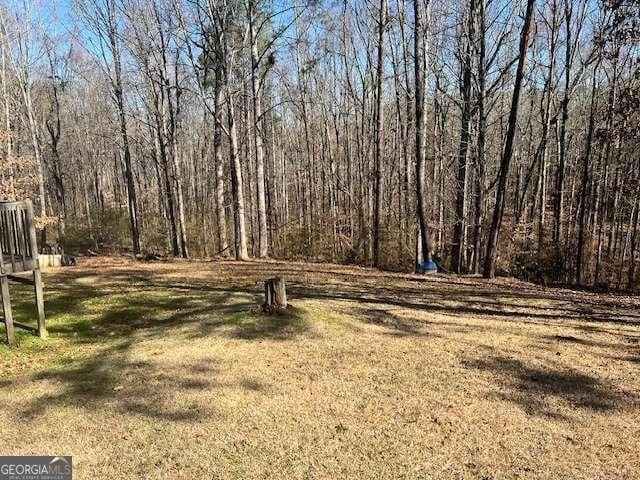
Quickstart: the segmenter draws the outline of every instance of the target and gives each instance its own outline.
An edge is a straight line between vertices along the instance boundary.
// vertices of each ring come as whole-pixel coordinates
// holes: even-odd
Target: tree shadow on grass
[[[287,340],[303,334],[311,330],[303,310],[292,307],[282,314],[266,315],[254,312],[262,298],[254,290],[236,291],[231,289],[179,288],[171,286],[149,284],[131,291],[89,287],[71,283],[51,290],[47,299],[47,324],[49,333],[55,336],[71,337],[76,341],[87,343],[99,342],[105,338],[117,339],[127,337],[136,332],[148,332],[151,336],[169,334],[172,327],[189,327],[195,337],[217,334],[246,340],[269,339]],[[17,305],[16,311],[24,317],[28,305],[23,302]]]
[[[497,377],[501,388],[496,397],[517,404],[528,414],[561,419],[568,418],[558,407],[558,401],[563,409],[602,412],[621,410],[633,405],[637,405],[639,400],[636,395],[622,390],[595,377],[574,371],[529,366],[519,360],[502,356],[491,356],[483,359],[476,359],[463,362],[465,367],[490,373]]]
[[[20,419],[34,419],[46,414],[48,409],[72,405],[78,407],[122,414],[131,414],[169,422],[195,422],[208,417],[219,415],[214,406],[189,399],[189,392],[208,391],[223,388],[232,388],[250,392],[268,391],[268,386],[254,379],[242,378],[231,383],[221,383],[215,379],[220,370],[215,363],[209,369],[199,365],[192,366],[188,364],[132,360],[128,354],[134,340],[126,338],[87,359],[62,369],[49,369],[32,376],[28,381],[51,382],[58,385],[58,392],[33,399],[15,412]]]
[[[50,289],[47,304],[49,333],[54,337],[66,337],[70,342],[90,347],[87,359],[66,361],[61,357],[55,357],[55,367],[1,383],[0,389],[26,388],[33,382],[48,382],[55,393],[41,395],[22,405],[16,412],[19,418],[33,418],[43,414],[50,408],[71,405],[92,409],[97,408],[167,421],[192,422],[216,414],[214,408],[197,403],[185,404],[177,400],[186,393],[199,390],[205,391],[225,387],[237,388],[249,394],[267,391],[269,387],[254,379],[239,379],[233,384],[221,384],[215,380],[216,369],[200,363],[192,369],[167,366],[160,356],[157,361],[142,361],[132,358],[133,348],[139,342],[168,338],[189,340],[211,336],[217,336],[243,341],[277,340],[286,341],[311,332],[304,310],[292,307],[281,315],[267,315],[253,312],[257,304],[256,293],[200,290],[179,291],[158,286],[142,286],[133,291],[103,286],[83,286],[71,281]],[[17,310],[28,308],[27,304],[19,304]]]
[[[363,323],[383,327],[388,335],[399,337],[420,337],[434,336],[436,335],[426,333],[425,328],[429,322],[424,320],[419,320],[398,315],[390,310],[378,308],[357,307],[353,307],[349,313]]]
[[[396,274],[369,269],[327,264],[304,264],[277,262],[227,262],[234,272],[234,277],[250,279],[276,273],[285,275],[288,283],[303,290],[319,280],[328,279],[330,284],[318,285],[317,292],[333,295],[332,288],[338,287],[342,291],[365,297],[373,296],[372,303],[383,303],[400,295],[403,299],[430,300],[459,300],[470,308],[469,313],[490,314],[499,315],[502,309],[508,315],[510,310],[521,308],[530,309],[535,317],[546,318],[568,317],[588,321],[639,325],[640,314],[622,303],[616,294],[601,295],[587,294],[581,291],[552,288],[543,288],[524,282],[487,281],[478,277],[445,275],[431,276],[420,276],[413,274]],[[529,314],[513,312],[524,317]],[[557,310],[562,310],[561,316]]]
[[[193,326],[189,338],[198,338],[218,334],[245,340],[288,340],[311,332],[311,325],[304,310],[290,304],[286,311],[269,314],[262,313],[258,307],[262,301],[262,297],[256,289],[244,288],[154,283],[150,283],[135,296],[126,295],[103,312],[100,317],[91,322],[89,330],[83,329],[91,337],[97,334],[116,336],[128,335],[138,330],[159,329],[175,326]],[[70,330],[77,334],[76,325],[67,325],[62,329],[52,331],[61,331]]]
[[[631,352],[627,354],[615,355],[611,355],[606,358],[608,358],[616,361],[627,362],[638,365],[640,368],[640,350],[635,352]]]
[[[310,327],[309,322],[305,319],[305,315],[303,310],[290,304],[286,311],[268,314],[253,312],[249,315],[240,316],[234,326],[235,327],[231,334],[232,337],[244,340],[268,339],[273,340],[289,340],[305,333],[310,333]]]
[[[86,311],[82,304],[90,299],[96,300],[109,294],[88,286],[73,282],[74,283],[59,285],[45,290],[45,309],[48,332],[57,332],[59,320],[73,324],[75,334],[83,334],[89,327],[89,323],[84,321],[82,316]],[[36,321],[35,300],[32,288],[24,285],[11,285],[11,298],[14,320],[35,327]]]
[[[640,354],[635,354],[637,355],[631,355],[624,357],[620,357],[620,359],[625,361],[634,363],[640,366]]]

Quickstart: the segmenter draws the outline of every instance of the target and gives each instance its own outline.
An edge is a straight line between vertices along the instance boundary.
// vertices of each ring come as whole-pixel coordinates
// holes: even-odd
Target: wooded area
[[[547,2],[488,0],[443,1],[347,0],[335,2],[269,2],[254,0],[78,0],[71,3],[6,0],[0,9],[0,99],[2,123],[0,177],[0,200],[34,199],[42,246],[60,244],[72,252],[152,252],[182,256],[223,256],[325,260],[409,271],[432,255],[442,267],[460,273],[509,274],[530,280],[635,289],[640,251],[640,64],[638,54],[640,3],[636,0],[551,0]]]

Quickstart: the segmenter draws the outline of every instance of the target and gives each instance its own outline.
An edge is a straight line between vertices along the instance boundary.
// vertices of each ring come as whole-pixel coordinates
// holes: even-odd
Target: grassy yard
[[[552,479],[640,479],[640,298],[550,289],[504,279],[493,281],[443,275],[428,278],[329,265],[279,262],[136,263],[115,257],[82,260],[78,266],[45,273],[49,339],[42,340],[18,331],[19,346],[10,348],[0,342],[0,454],[73,455],[76,478],[234,478]],[[286,315],[266,316],[258,312],[264,278],[284,273],[293,309]],[[16,321],[33,322],[31,293],[12,286]]]

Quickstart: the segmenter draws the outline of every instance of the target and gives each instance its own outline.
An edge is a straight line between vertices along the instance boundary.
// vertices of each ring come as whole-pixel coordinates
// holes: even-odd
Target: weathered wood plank
[[[13,318],[10,300],[9,283],[7,276],[0,276],[0,291],[2,300],[7,341],[9,345],[15,344],[15,338]]]
[[[38,325],[38,334],[42,339],[48,336],[45,323],[45,310],[44,301],[43,284],[42,277],[40,269],[36,268],[33,272],[33,279],[34,289],[36,300],[36,306]]]
[[[7,276],[11,282],[12,281],[18,283],[32,286],[34,285],[34,281],[32,279],[21,277],[14,275],[7,275]]]

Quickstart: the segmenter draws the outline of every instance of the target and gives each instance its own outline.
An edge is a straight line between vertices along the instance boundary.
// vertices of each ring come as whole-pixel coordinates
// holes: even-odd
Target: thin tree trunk
[[[229,148],[232,183],[232,191],[234,199],[234,205],[236,257],[239,260],[249,260],[248,250],[246,226],[244,192],[242,168],[239,153],[237,135],[237,129],[234,116],[235,115],[232,100],[228,95],[227,102],[227,116],[229,135]]]
[[[116,102],[123,153],[127,191],[129,218],[133,254],[138,255],[141,251],[137,199],[134,177],[132,166],[128,132],[125,111],[123,87],[122,80],[120,51],[117,41],[118,32],[116,32],[115,3],[111,0],[107,6],[108,12],[108,34],[113,60],[114,76],[112,85]]]
[[[590,161],[592,149],[595,124],[595,110],[597,79],[597,70],[599,69],[600,61],[598,61],[594,69],[591,93],[590,109],[584,158],[583,159],[581,189],[581,198],[579,214],[578,237],[576,267],[576,281],[578,285],[583,285],[585,281],[584,263],[586,228],[587,202],[587,192],[590,174]]]
[[[387,7],[386,0],[380,0],[378,26],[377,83],[376,101],[375,154],[374,188],[373,235],[373,263],[375,267],[381,267],[380,249],[381,221],[381,212],[383,199],[382,178],[382,159],[384,148],[384,117],[383,94],[384,72],[384,34],[386,26],[386,13]]]
[[[519,101],[526,62],[531,26],[533,22],[535,0],[528,0],[519,46],[519,54],[510,112],[505,146],[501,161],[496,197],[496,201],[489,238],[487,252],[483,274],[486,279],[495,277],[498,252],[498,243],[500,230],[502,222],[505,203],[506,190],[516,131]]]
[[[256,19],[255,5],[254,0],[250,0],[248,4],[249,29],[249,33],[251,44],[251,78],[253,121],[254,145],[254,152],[256,159],[257,208],[258,220],[258,257],[263,258],[268,257],[268,235],[266,201],[265,186],[264,155],[262,121],[261,88],[258,76],[259,63],[258,50],[256,33],[254,23]]]
[[[469,145],[471,137],[470,127],[471,123],[472,71],[471,58],[472,46],[475,42],[476,0],[470,0],[467,24],[467,30],[464,55],[462,78],[462,105],[460,138],[457,155],[458,166],[457,171],[456,200],[456,217],[454,225],[454,232],[452,256],[452,270],[457,273],[463,273],[466,267],[465,262],[465,251],[467,212],[467,199],[468,181],[467,170]]]

